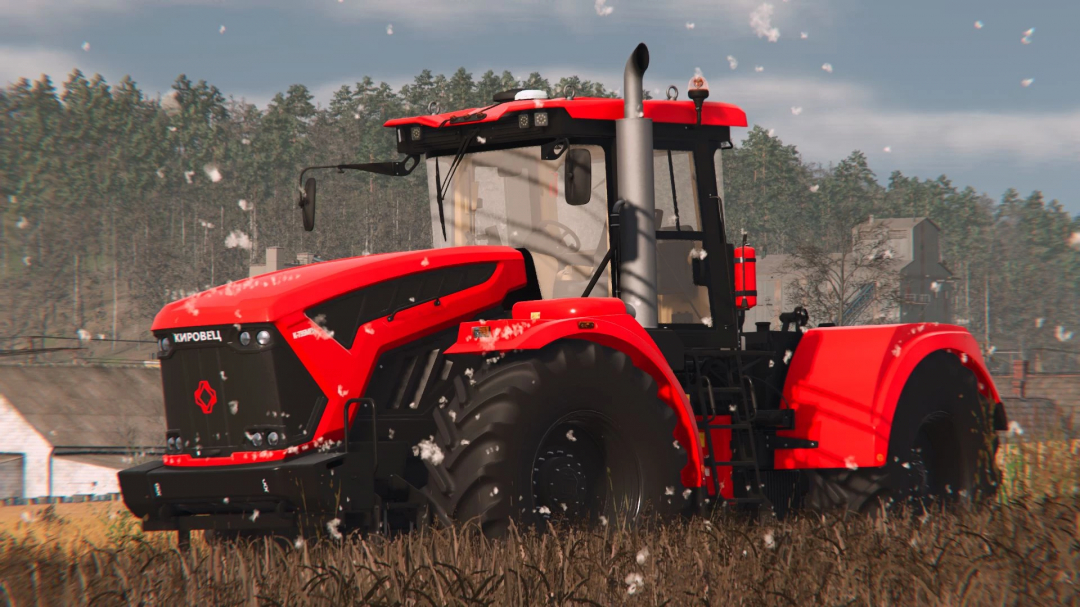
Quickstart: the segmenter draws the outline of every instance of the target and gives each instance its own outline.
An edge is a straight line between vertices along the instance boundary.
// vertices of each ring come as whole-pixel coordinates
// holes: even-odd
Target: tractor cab
[[[674,329],[691,335],[691,342],[734,347],[737,339],[730,252],[724,232],[722,148],[731,147],[730,127],[747,125],[744,111],[730,104],[704,101],[706,83],[699,77],[694,99],[679,101],[676,87],[670,87],[667,100],[638,100],[639,111],[628,113],[623,99],[575,97],[571,90],[551,100],[544,91],[514,90],[498,93],[487,107],[389,120],[385,125],[392,128],[405,162],[343,166],[364,169],[398,166],[411,171],[420,161],[425,162],[434,248],[500,244],[529,252],[543,299],[578,297],[622,297],[645,327]],[[624,135],[637,163],[622,180],[640,179],[648,192],[634,203],[620,178],[618,123],[630,120],[646,124],[652,141],[647,149]],[[636,258],[645,269],[633,271],[645,284],[645,293],[628,293],[621,276]],[[639,234],[651,252],[638,253],[634,237]],[[635,213],[617,212],[618,202],[628,200]]]

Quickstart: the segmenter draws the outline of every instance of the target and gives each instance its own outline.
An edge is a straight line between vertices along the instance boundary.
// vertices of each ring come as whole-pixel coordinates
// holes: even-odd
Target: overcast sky
[[[552,80],[573,73],[620,89],[622,65],[637,42],[647,42],[653,57],[645,84],[658,93],[672,83],[683,90],[696,67],[710,80],[712,99],[736,103],[745,108],[751,124],[760,124],[799,148],[807,161],[836,162],[855,149],[863,150],[883,182],[894,169],[924,178],[942,175],[998,198],[1010,186],[1026,195],[1036,188],[1080,214],[1080,47],[1080,3],[1075,0],[890,0],[665,0],[159,0],[0,0],[0,83],[47,73],[60,82],[76,66],[88,74],[101,73],[111,83],[128,73],[148,93],[165,92],[179,73],[210,82],[226,93],[261,105],[294,82],[308,85],[324,106],[335,89],[367,75],[399,87],[425,68],[448,74],[462,65],[478,77],[483,71],[510,69],[520,78],[535,70]]]

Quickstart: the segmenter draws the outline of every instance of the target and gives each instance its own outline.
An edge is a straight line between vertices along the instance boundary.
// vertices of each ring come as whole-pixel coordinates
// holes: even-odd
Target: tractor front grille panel
[[[271,346],[255,351],[245,351],[229,341],[227,329],[220,329],[226,343],[177,345],[161,362],[167,424],[169,436],[179,435],[184,448],[169,453],[185,453],[195,457],[222,457],[237,451],[254,451],[285,448],[308,440],[327,400],[314,380],[292,350],[276,332]],[[267,436],[274,431],[279,435],[278,445],[269,445]],[[262,435],[258,445],[251,439],[257,432]]]

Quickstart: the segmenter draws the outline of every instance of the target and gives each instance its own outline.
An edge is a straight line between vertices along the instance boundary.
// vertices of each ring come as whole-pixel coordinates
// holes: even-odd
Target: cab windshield
[[[600,146],[573,146],[589,150],[592,162],[592,193],[588,204],[573,206],[565,201],[563,189],[566,152],[555,160],[542,160],[540,146],[513,149],[472,153],[464,156],[444,194],[445,241],[442,236],[436,193],[436,161],[444,180],[453,157],[428,158],[427,169],[434,246],[438,248],[468,245],[501,245],[527,249],[532,254],[543,299],[581,297],[593,273],[608,251],[606,157]],[[609,274],[606,270],[590,295],[604,297],[611,295]]]

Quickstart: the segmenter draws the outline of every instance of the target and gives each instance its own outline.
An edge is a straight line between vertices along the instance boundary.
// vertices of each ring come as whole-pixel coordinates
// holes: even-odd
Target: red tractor
[[[561,517],[580,520],[694,512],[716,506],[869,510],[902,501],[978,499],[996,492],[996,431],[1005,428],[1005,413],[974,339],[964,328],[937,323],[809,328],[803,309],[781,315],[782,327],[743,332],[744,312],[754,304],[753,248],[728,244],[720,150],[731,147],[730,127],[746,127],[745,112],[732,105],[710,102],[703,77],[692,80],[687,100],[643,100],[642,81],[650,56],[641,44],[626,63],[624,98],[549,98],[541,91],[506,90],[484,108],[389,120],[404,161],[324,167],[406,177],[425,158],[435,248],[325,261],[230,283],[167,305],[155,319],[168,423],[164,459],[120,472],[123,499],[147,530],[211,529],[224,534],[407,529],[430,520],[476,522],[496,536],[513,520],[530,525]],[[304,229],[314,229],[316,183],[301,174]]]

